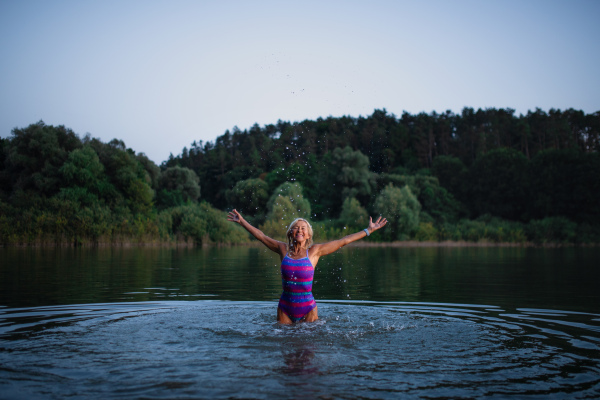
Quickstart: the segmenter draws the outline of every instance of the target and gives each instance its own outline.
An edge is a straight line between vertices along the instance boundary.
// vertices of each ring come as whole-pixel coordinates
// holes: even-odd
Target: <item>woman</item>
[[[300,321],[313,322],[318,319],[318,311],[312,292],[312,284],[315,268],[320,257],[330,254],[348,244],[368,236],[375,231],[385,226],[387,222],[386,218],[379,217],[375,223],[370,218],[368,227],[361,231],[344,237],[340,239],[321,244],[313,244],[313,231],[308,221],[302,218],[298,218],[291,223],[287,231],[287,244],[273,239],[267,236],[261,231],[251,225],[235,209],[228,214],[227,220],[238,223],[271,250],[280,255],[283,287],[283,292],[279,301],[277,312],[277,322],[285,324],[289,324]]]

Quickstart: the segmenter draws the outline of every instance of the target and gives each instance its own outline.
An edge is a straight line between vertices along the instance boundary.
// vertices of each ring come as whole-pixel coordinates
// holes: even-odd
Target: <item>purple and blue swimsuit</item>
[[[278,307],[294,322],[300,321],[311,311],[316,307],[316,303],[312,294],[312,287],[314,272],[314,268],[308,257],[308,250],[305,258],[296,260],[291,258],[286,254],[281,263],[281,268],[283,292],[280,298]]]

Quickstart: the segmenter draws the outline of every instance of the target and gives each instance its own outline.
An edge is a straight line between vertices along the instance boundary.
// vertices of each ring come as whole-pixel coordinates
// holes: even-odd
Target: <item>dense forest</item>
[[[317,241],[338,237],[366,227],[369,215],[384,215],[391,221],[385,229],[367,240],[472,241],[527,243],[578,244],[600,243],[600,111],[590,115],[578,110],[536,110],[517,116],[512,109],[463,109],[460,115],[451,112],[396,116],[377,109],[368,117],[332,117],[293,123],[280,121],[263,127],[256,125],[243,131],[236,127],[209,143],[195,142],[158,166],[141,153],[136,153],[118,139],[105,143],[88,135],[82,138],[64,126],[46,126],[42,121],[21,129],[14,129],[8,138],[0,140],[0,242],[6,245],[56,243],[239,243],[249,241],[248,235],[236,225],[225,221],[225,210],[235,207],[268,234],[281,238],[286,224],[299,215],[312,221]]]

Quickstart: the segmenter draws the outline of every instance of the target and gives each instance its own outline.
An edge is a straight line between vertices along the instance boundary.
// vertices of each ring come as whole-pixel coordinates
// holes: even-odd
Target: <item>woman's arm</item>
[[[257,239],[263,243],[269,249],[283,257],[287,250],[286,245],[282,242],[273,239],[265,235],[263,232],[249,224],[241,215],[238,211],[234,209],[230,212],[228,214],[227,220],[238,223],[243,227]]]
[[[340,239],[325,243],[321,244],[317,244],[313,246],[313,255],[317,257],[317,258],[326,255],[330,254],[338,250],[344,246],[358,240],[368,236],[364,230],[359,232],[346,236]],[[370,216],[369,224],[368,228],[365,228],[369,231],[369,235],[379,229],[385,226],[387,222],[386,218],[379,217],[375,223],[373,222]]]

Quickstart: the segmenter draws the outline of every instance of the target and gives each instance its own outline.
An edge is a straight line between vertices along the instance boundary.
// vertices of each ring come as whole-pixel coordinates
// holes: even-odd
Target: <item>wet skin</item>
[[[304,221],[297,221],[290,229],[288,236],[291,245],[288,249],[288,244],[275,240],[267,236],[263,232],[249,224],[241,215],[236,209],[228,213],[227,220],[240,224],[257,239],[273,252],[279,254],[281,261],[287,255],[293,259],[300,259],[305,257],[308,251],[308,258],[315,269],[320,257],[333,253],[342,247],[357,240],[364,238],[368,235],[364,230],[344,237],[340,239],[320,244],[315,244],[307,248],[307,244],[311,238],[310,229],[309,225]],[[374,222],[370,217],[367,229],[370,234],[384,227],[387,223],[387,219],[380,217]],[[316,306],[300,322],[313,322],[318,320],[318,311]],[[291,319],[277,307],[277,322],[284,324],[292,324]]]

